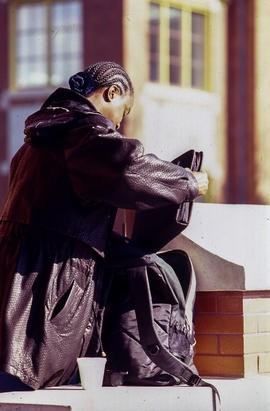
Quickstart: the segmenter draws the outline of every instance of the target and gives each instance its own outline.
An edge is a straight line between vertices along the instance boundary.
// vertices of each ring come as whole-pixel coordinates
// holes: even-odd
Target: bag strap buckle
[[[201,378],[198,375],[194,374],[192,375],[190,375],[192,376],[188,379],[187,384],[193,386],[199,386],[201,382]]]

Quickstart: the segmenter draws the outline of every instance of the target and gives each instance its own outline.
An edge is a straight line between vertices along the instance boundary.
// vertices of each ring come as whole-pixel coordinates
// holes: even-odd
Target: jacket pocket
[[[52,312],[50,316],[50,322],[55,325],[63,325],[68,323],[74,317],[79,306],[84,293],[84,291],[74,280],[69,287],[62,296],[58,299],[54,305]]]

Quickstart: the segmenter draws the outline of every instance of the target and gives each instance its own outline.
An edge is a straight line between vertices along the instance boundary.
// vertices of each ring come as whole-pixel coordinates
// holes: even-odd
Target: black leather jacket
[[[99,113],[95,109],[87,99],[68,89],[60,88],[55,91],[42,106],[41,110],[29,117],[26,122],[25,135],[25,143],[12,160],[8,194],[0,215],[1,220],[41,226],[78,239],[86,243],[103,255],[105,250],[107,237],[112,225],[111,217],[115,207],[131,209],[156,208],[171,204],[179,204],[185,201],[194,199],[198,193],[198,185],[192,174],[184,169],[169,162],[161,160],[152,154],[144,155],[142,144],[138,140],[125,138],[115,130],[114,125]]]
[[[36,389],[43,386],[64,384],[69,381],[76,368],[76,358],[84,355],[91,345],[95,354],[98,347],[94,338],[102,320],[102,287],[108,282],[104,275],[103,264],[107,241],[112,228],[116,207],[140,209],[160,207],[194,199],[198,192],[197,182],[191,173],[180,167],[159,159],[153,155],[144,155],[140,141],[124,138],[118,133],[112,123],[95,110],[88,100],[76,93],[66,89],[58,89],[52,94],[39,111],[26,120],[25,143],[12,160],[8,193],[0,214],[0,369],[18,377],[26,384]]]

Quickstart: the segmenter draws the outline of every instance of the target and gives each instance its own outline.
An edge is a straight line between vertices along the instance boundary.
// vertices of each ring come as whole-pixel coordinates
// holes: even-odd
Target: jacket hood
[[[59,88],[55,91],[54,91],[44,103],[39,110],[31,115],[26,119],[24,132],[26,136],[24,141],[35,146],[39,146],[49,144],[57,144],[72,127],[75,122],[86,117],[90,114],[98,113],[94,106],[84,97],[77,93],[71,90],[63,88]]]

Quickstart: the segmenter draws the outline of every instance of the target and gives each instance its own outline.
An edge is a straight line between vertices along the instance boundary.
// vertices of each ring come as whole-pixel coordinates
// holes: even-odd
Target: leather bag
[[[193,202],[185,202],[179,205],[169,205],[169,206],[152,209],[137,211],[135,218],[134,227],[132,235],[132,239],[140,246],[151,252],[155,252],[159,250],[170,241],[183,231],[188,225],[191,217]],[[189,168],[193,171],[200,171],[203,158],[203,152],[197,152],[194,150],[189,150],[171,162],[184,168]]]

